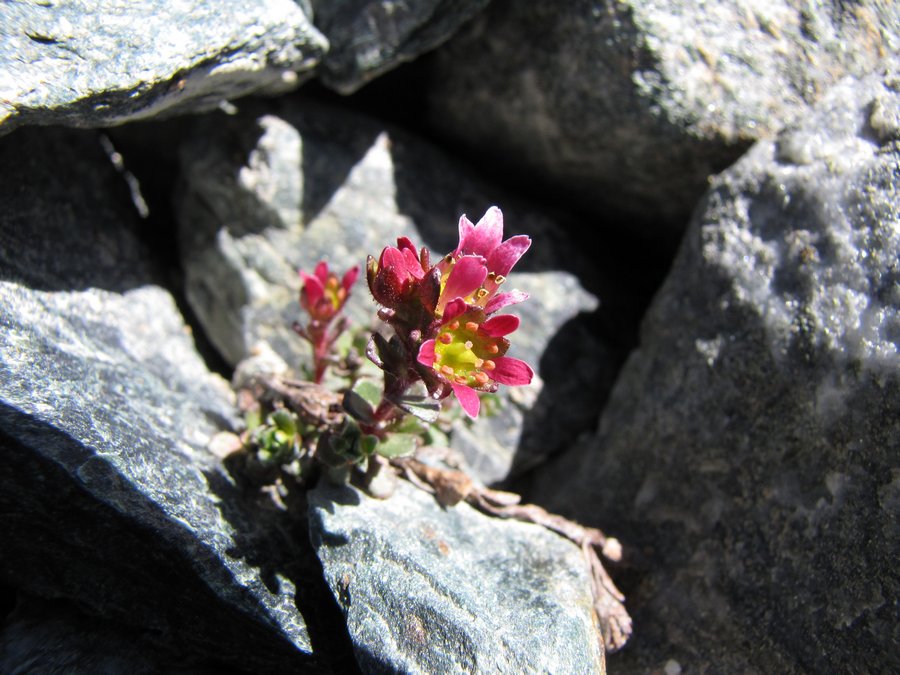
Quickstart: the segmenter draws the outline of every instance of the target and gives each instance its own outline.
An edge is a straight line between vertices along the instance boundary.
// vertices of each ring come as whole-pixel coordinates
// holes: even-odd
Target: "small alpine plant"
[[[482,412],[480,394],[531,383],[535,373],[526,362],[509,355],[520,318],[502,311],[527,299],[527,293],[506,289],[507,276],[530,247],[532,239],[522,234],[503,240],[503,214],[492,206],[475,225],[464,214],[459,220],[459,240],[455,249],[433,262],[428,250],[403,237],[366,261],[367,287],[380,307],[376,315],[386,329],[342,341],[350,325],[342,313],[360,271],[356,266],[339,276],[322,260],[311,274],[301,271],[300,305],[308,319],[292,328],[312,346],[312,366],[308,381],[263,373],[250,378],[238,394],[247,422],[238,459],[248,480],[273,487],[278,499],[291,497],[290,485],[303,485],[323,474],[334,482],[353,481],[373,494],[388,496],[391,490],[375,489],[382,468],[394,482],[401,476],[432,493],[446,507],[465,501],[486,514],[536,523],[580,545],[591,578],[594,606],[606,650],[622,648],[631,633],[631,620],[599,556],[617,562],[622,556],[619,541],[530,504],[522,504],[518,495],[482,487],[459,470],[421,461],[420,446],[448,447],[446,414],[440,403],[453,397],[472,420]],[[362,351],[381,372],[381,378],[365,375]]]

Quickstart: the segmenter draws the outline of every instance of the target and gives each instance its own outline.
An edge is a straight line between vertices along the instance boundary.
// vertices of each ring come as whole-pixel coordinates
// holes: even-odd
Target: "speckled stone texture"
[[[412,60],[449,39],[460,26],[484,8],[490,0],[418,0],[399,2],[395,0],[310,0],[316,26],[328,39],[330,47],[318,70],[318,76],[327,86],[345,94],[354,92],[371,80],[403,63]]]
[[[809,105],[844,74],[866,74],[885,56],[900,51],[900,4],[895,2],[811,3],[788,0],[749,3],[735,0],[696,3],[671,0],[540,2],[497,0],[431,58],[421,78],[429,103],[428,118],[433,127],[486,160],[501,163],[529,183],[546,183],[593,213],[626,215],[622,226],[649,237],[677,238],[707,184],[707,176],[728,167],[755,140],[768,137],[786,123],[805,115]]]
[[[297,370],[310,361],[310,347],[290,329],[300,317],[298,268],[310,271],[322,257],[340,271],[364,262],[403,235],[441,255],[457,247],[459,215],[466,212],[476,222],[492,202],[504,210],[507,237],[521,231],[531,235],[535,243],[506,283],[532,294],[530,300],[509,309],[523,318],[523,329],[514,334],[510,354],[534,364],[541,377],[528,387],[500,389],[497,415],[481,417],[472,427],[460,421],[453,442],[467,457],[478,477],[487,482],[505,479],[516,461],[520,467],[532,464],[561,448],[580,431],[594,427],[600,399],[609,388],[616,361],[613,347],[579,323],[579,315],[594,311],[598,300],[581,284],[596,284],[598,269],[593,259],[558,232],[555,222],[529,205],[467,175],[466,170],[421,141],[362,116],[331,107],[296,100],[261,115],[249,108],[239,116],[206,121],[195,130],[182,153],[183,180],[177,205],[187,297],[214,344],[231,364],[237,364],[262,340]],[[365,331],[374,326],[377,307],[361,277],[345,311]]]
[[[227,0],[211,3],[193,0],[145,0],[139,3],[122,0],[43,2],[36,0],[12,0],[4,3],[0,18],[0,135],[24,124],[58,124],[82,127],[101,127],[149,117],[214,109],[227,100],[249,94],[276,94],[291,90],[309,76],[328,44],[293,0]]]
[[[311,657],[311,634],[298,607],[324,606],[311,598],[316,581],[324,592],[320,573],[295,518],[244,496],[207,447],[213,435],[235,424],[232,392],[225,381],[207,370],[169,293],[157,284],[159,278],[139,237],[139,223],[126,188],[92,132],[21,129],[0,144],[3,188],[0,207],[0,534],[0,583],[40,597],[70,599],[89,615],[100,616],[184,656],[211,666],[251,669],[321,667],[324,660]]]
[[[699,207],[671,273],[645,319],[640,347],[629,359],[603,415],[598,437],[574,451],[543,477],[543,494],[552,505],[618,525],[616,533],[649,555],[639,585],[629,594],[638,636],[617,666],[618,672],[645,672],[673,656],[684,667],[734,672],[750,665],[762,672],[891,672],[896,670],[900,477],[900,61],[884,62],[871,77],[839,83],[802,123],[761,144],[716,180]]]
[[[443,509],[432,496],[404,482],[389,500],[374,500],[351,488],[318,488],[310,494],[312,539],[324,564],[326,576],[345,613],[359,664],[365,672],[453,673],[604,672],[602,648],[594,627],[590,583],[579,547],[537,526],[484,516],[464,503]]]

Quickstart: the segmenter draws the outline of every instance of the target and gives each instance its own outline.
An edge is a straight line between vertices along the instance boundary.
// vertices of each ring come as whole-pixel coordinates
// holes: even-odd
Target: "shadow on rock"
[[[290,481],[277,485],[260,486],[249,482],[243,470],[244,462],[241,454],[233,454],[223,462],[228,475],[212,471],[204,472],[210,491],[219,498],[219,507],[223,516],[234,529],[233,546],[226,552],[229,556],[242,560],[252,567],[259,569],[262,581],[272,593],[281,593],[283,584],[290,584],[294,590],[294,602],[305,623],[318,665],[325,671],[333,673],[359,673],[344,618],[324,580],[322,566],[310,542],[306,490]],[[348,504],[359,503],[354,492],[347,490],[352,499]],[[341,545],[346,541],[334,541],[333,545]]]
[[[119,177],[102,148],[96,132],[38,128],[17,130],[0,144],[0,163],[3,167],[0,200],[3,224],[0,233],[0,280],[16,282],[41,291],[73,291],[96,288],[120,293],[161,279],[160,270],[149,261],[137,236],[139,221],[125,182]],[[133,265],[122,265],[121,260],[132,260]],[[79,184],[75,186],[72,176],[78,176]]]
[[[238,608],[258,606],[256,597],[228,580],[233,576],[213,550],[190,529],[172,519],[161,507],[136,488],[114,466],[63,431],[8,406],[0,405],[0,443],[5,460],[0,465],[0,498],[3,582],[39,596],[72,598],[87,613],[115,621],[124,628],[139,631],[151,642],[156,640],[188,659],[201,655],[204,662],[237,665],[251,669],[303,660],[293,647],[279,637],[279,632],[263,625]],[[211,588],[220,584],[230,587],[233,597],[226,599]],[[257,615],[266,615],[261,606]],[[208,582],[199,582],[198,574]]]

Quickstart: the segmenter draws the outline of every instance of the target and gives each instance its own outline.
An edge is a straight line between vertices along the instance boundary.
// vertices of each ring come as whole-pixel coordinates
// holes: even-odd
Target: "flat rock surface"
[[[308,606],[307,578],[322,580],[315,564],[303,563],[312,555],[297,522],[275,508],[246,499],[208,447],[213,435],[234,425],[233,397],[225,380],[208,372],[169,293],[154,283],[158,278],[138,237],[138,221],[123,184],[93,133],[55,130],[21,130],[0,144],[3,192],[0,220],[0,376],[0,538],[3,542],[2,583],[42,597],[71,599],[90,614],[121,624],[124,631],[148,632],[177,652],[202,655],[209,662],[249,669],[314,666],[310,633],[298,607]],[[77,186],[66,179],[69,174],[81,176]]]
[[[456,248],[458,217],[465,212],[476,222],[496,198],[505,214],[506,237],[522,231],[531,235],[535,243],[506,283],[531,293],[531,299],[510,309],[524,319],[509,354],[533,363],[543,379],[526,388],[502,388],[498,414],[480,419],[473,427],[461,426],[455,440],[481,479],[488,482],[506,478],[515,461],[526,466],[562,447],[578,430],[594,426],[600,399],[608,387],[616,366],[612,348],[578,322],[577,315],[595,310],[598,300],[581,285],[597,275],[596,263],[558,232],[553,221],[477,180],[424,143],[389,129],[371,119],[301,100],[259,115],[249,107],[241,115],[203,123],[182,150],[183,180],[177,206],[188,299],[213,343],[232,365],[247,357],[262,340],[297,370],[310,362],[310,346],[293,333],[290,325],[300,318],[298,269],[311,271],[322,257],[342,273],[405,236],[441,255]],[[372,328],[376,307],[361,277],[345,310],[359,328]]]
[[[375,500],[352,488],[319,487],[310,494],[311,536],[324,565],[326,577],[345,613],[358,661],[365,672],[411,672],[440,673],[604,672],[602,651],[593,623],[590,583],[579,547],[535,525],[489,518],[463,503],[443,509],[432,496],[402,480],[393,496],[385,500]]]
[[[872,76],[835,85],[805,122],[756,147],[716,181],[698,209],[674,268],[644,321],[641,347],[631,356],[614,389],[596,440],[583,445],[542,476],[538,499],[585,518],[598,513],[622,529],[613,532],[650,555],[640,585],[629,595],[639,636],[622,658],[621,672],[645,672],[671,656],[688,669],[712,663],[727,673],[751,664],[763,671],[882,672],[896,670],[897,530],[900,429],[900,62],[885,62]]]
[[[311,71],[328,45],[297,4],[289,0],[228,0],[220,2],[149,0],[137,3],[124,0],[45,2],[37,0],[13,0],[5,2],[0,17],[0,135],[22,124],[56,124],[85,127],[102,127],[146,117],[214,109],[227,100],[252,93],[278,94],[296,87]]]
[[[500,164],[529,184],[544,183],[596,214],[625,214],[622,225],[651,237],[675,238],[681,233],[693,207],[707,187],[707,177],[731,164],[754,140],[769,137],[786,123],[803,116],[810,105],[844,74],[862,75],[874,68],[880,58],[900,50],[900,5],[891,2],[803,3],[787,0],[759,3],[724,0],[703,3],[656,0],[601,2],[534,3],[498,0],[434,54],[421,78],[428,102],[428,119],[433,127],[480,158]]]

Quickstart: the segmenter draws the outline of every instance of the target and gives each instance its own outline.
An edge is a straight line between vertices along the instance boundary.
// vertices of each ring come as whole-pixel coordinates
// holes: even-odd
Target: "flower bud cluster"
[[[302,282],[300,294],[300,304],[310,317],[306,325],[294,323],[293,329],[311,344],[313,349],[313,371],[312,380],[316,383],[321,383],[328,365],[333,345],[346,327],[346,320],[342,317],[332,324],[343,308],[349,296],[350,291],[359,274],[359,267],[355,266],[346,272],[340,280],[329,268],[327,262],[321,261],[317,265],[312,275],[299,271]]]

